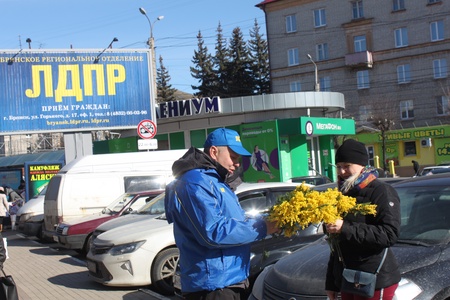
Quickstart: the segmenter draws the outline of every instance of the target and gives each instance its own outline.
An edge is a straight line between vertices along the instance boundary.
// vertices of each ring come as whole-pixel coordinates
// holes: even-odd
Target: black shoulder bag
[[[383,257],[378,268],[375,273],[365,272],[346,268],[339,246],[337,250],[340,258],[342,262],[344,267],[342,275],[341,291],[347,293],[363,296],[369,298],[373,297],[375,290],[377,276],[385,260],[387,254],[388,248],[386,248],[384,252]]]

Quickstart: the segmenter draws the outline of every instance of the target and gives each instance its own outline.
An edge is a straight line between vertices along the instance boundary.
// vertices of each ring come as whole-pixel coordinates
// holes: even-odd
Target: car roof
[[[450,185],[450,173],[441,173],[439,174],[435,174],[431,176],[423,176],[415,177],[398,182],[393,185],[396,187],[402,187],[415,186],[419,184],[429,186],[437,186]]]
[[[450,168],[450,165],[439,165],[435,166],[432,166],[424,167],[424,169],[435,169],[446,168]]]
[[[389,184],[393,184],[412,178],[410,177],[379,177],[378,179]],[[330,182],[332,183],[328,183],[319,185],[313,187],[314,190],[323,191],[327,190],[329,188],[333,188],[337,187],[337,182]]]
[[[246,183],[244,182],[239,185],[236,189],[235,193],[237,194],[243,192],[255,189],[271,188],[280,187],[295,187],[299,185],[299,183],[281,182],[271,182],[251,183]]]

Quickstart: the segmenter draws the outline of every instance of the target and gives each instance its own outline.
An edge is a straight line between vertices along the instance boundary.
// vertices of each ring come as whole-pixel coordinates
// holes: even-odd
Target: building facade
[[[265,12],[267,37],[269,48],[272,92],[277,93],[293,91],[310,91],[314,90],[340,92],[344,95],[346,107],[343,117],[354,119],[357,133],[365,134],[372,131],[373,140],[359,134],[355,137],[369,143],[368,150],[374,158],[393,160],[398,171],[404,176],[412,175],[411,160],[417,160],[424,166],[447,162],[449,158],[438,145],[449,145],[448,135],[426,136],[428,143],[422,146],[425,137],[408,134],[411,130],[444,132],[450,122],[450,82],[448,78],[448,63],[450,59],[450,2],[440,0],[381,0],[377,1],[361,0],[266,0],[256,5]],[[388,130],[397,133],[389,135],[387,151],[383,156],[379,130],[379,122],[390,124]],[[407,152],[413,145],[416,152]]]
[[[256,5],[265,12],[270,59],[272,93],[279,93],[293,91],[313,91],[318,82],[321,91],[330,91],[344,93],[346,105],[344,116],[355,119],[357,127],[366,126],[373,127],[371,120],[378,117],[393,119],[393,129],[420,127],[448,124],[450,119],[448,67],[450,60],[450,2],[440,0],[380,0],[376,1],[362,0],[266,0]],[[317,82],[314,77],[317,71]]]

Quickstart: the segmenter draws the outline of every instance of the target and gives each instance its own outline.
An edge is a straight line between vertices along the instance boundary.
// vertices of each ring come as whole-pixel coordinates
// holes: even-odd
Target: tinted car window
[[[434,186],[425,186],[427,187],[407,188],[397,188],[400,199],[410,199],[401,203],[402,217],[402,223],[400,239],[424,241],[428,243],[440,243],[450,237],[450,233],[448,229],[450,226],[450,200],[450,187]]]

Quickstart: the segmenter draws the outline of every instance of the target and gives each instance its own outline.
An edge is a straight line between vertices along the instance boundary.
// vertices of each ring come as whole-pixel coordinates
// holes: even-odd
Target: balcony
[[[372,52],[368,51],[364,51],[362,52],[358,52],[350,54],[345,55],[345,65],[350,67],[357,68],[372,68],[373,64]]]

